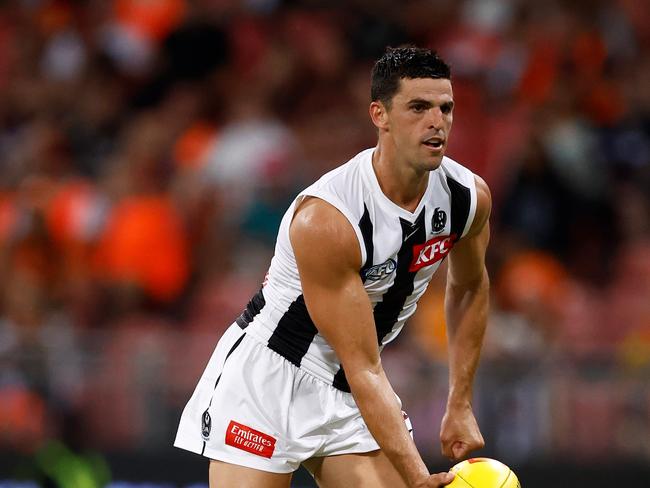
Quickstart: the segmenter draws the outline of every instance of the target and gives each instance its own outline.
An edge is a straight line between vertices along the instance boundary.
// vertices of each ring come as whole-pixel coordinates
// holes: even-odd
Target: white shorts
[[[296,366],[242,330],[237,324],[233,324],[221,338],[191,398],[183,411],[174,445],[213,459],[275,473],[287,473],[295,471],[303,461],[311,458],[342,454],[371,452],[380,448],[369,431],[351,394],[337,389]],[[410,422],[405,414],[406,427],[411,430]]]

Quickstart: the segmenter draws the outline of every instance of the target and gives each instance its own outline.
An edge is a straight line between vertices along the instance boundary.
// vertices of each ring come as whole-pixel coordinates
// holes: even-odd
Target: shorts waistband
[[[340,388],[335,385],[335,373],[325,367],[308,355],[306,355],[302,358],[300,366],[298,366],[276,351],[272,349],[268,346],[268,341],[260,335],[256,329],[248,326],[244,331],[246,335],[261,345],[265,347],[284,361],[288,363],[293,367],[300,370],[325,383],[329,386],[342,392],[349,393],[346,389]]]

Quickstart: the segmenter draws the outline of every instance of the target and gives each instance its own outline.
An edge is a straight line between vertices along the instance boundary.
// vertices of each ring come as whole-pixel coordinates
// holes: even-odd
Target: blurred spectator
[[[189,274],[186,238],[179,218],[167,198],[153,196],[127,197],[113,209],[100,242],[96,259],[97,266],[100,277],[116,287],[126,289],[133,287],[141,290],[152,298],[162,301],[169,301],[178,297],[186,283]]]

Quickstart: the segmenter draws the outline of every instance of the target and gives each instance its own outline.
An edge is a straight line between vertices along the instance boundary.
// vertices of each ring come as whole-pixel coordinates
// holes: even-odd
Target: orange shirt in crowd
[[[189,273],[189,253],[185,229],[178,214],[167,196],[133,196],[120,201],[113,209],[101,238],[96,256],[96,265],[101,276],[111,282],[139,285],[148,295],[158,300],[167,301],[175,299],[181,292],[187,281]]]

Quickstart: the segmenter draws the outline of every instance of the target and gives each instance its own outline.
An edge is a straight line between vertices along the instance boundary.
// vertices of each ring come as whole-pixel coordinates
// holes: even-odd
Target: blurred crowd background
[[[407,0],[4,0],[0,10],[0,452],[36,457],[45,471],[51,452],[154,453],[169,450],[180,414],[218,338],[260,286],[273,251],[276,231],[285,208],[300,189],[377,141],[368,116],[370,68],[386,47],[409,43],[435,48],[451,65],[456,107],[448,155],[482,175],[491,187],[494,203],[488,264],[492,283],[492,305],[482,363],[477,380],[475,406],[488,446],[485,452],[518,466],[537,460],[587,463],[650,462],[650,4],[645,0]],[[386,368],[414,423],[416,441],[430,463],[441,463],[437,434],[446,399],[446,356],[443,308],[444,273],[439,273],[402,338],[383,353]]]

